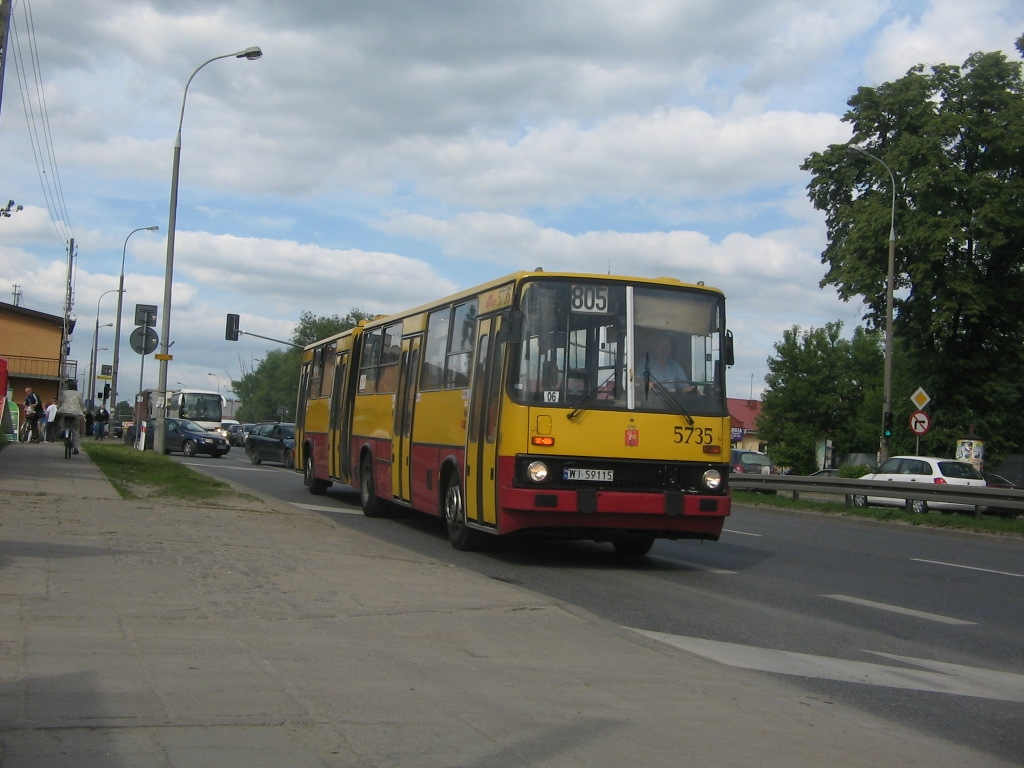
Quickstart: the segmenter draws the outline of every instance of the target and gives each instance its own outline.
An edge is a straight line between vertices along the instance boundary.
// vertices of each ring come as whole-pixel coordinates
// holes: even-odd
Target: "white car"
[[[890,458],[873,472],[863,476],[861,480],[916,482],[939,485],[962,485],[983,487],[987,484],[979,470],[967,461],[931,457],[913,456],[897,456]],[[963,511],[974,511],[974,506],[931,500],[916,499],[910,503],[914,513],[925,514],[929,508]],[[906,506],[906,500],[901,498],[854,495],[853,500],[855,506],[864,507],[871,505],[886,506]]]

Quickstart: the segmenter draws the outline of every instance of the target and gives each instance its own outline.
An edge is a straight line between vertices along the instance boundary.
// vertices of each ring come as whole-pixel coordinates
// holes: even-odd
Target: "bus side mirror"
[[[731,366],[735,365],[734,341],[732,332],[727,329],[724,341],[725,346],[724,353],[724,361],[727,366]]]
[[[522,312],[518,310],[511,310],[502,315],[502,323],[500,328],[495,337],[496,343],[500,344],[513,343],[517,343],[521,340],[524,323],[524,316]]]

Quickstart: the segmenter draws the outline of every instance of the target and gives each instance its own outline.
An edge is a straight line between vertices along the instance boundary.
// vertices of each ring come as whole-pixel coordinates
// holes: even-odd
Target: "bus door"
[[[493,343],[500,320],[496,317],[481,319],[478,324],[476,347],[476,362],[472,381],[470,416],[467,431],[465,486],[466,519],[484,524],[496,525],[497,432],[501,391],[502,345]]]
[[[411,480],[412,428],[415,406],[422,335],[403,339],[400,372],[395,398],[394,419],[392,434],[392,494],[394,498],[408,502],[412,501]]]
[[[350,444],[349,400],[346,384],[348,373],[349,352],[345,350],[337,353],[331,399],[328,434],[329,449],[328,453],[330,464],[328,469],[330,478],[337,478],[347,484],[350,480],[348,476]]]

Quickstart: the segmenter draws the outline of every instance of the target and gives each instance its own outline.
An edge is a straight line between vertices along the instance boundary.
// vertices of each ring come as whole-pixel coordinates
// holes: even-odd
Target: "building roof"
[[[749,432],[756,432],[757,428],[756,419],[760,412],[761,408],[761,402],[756,400],[751,400],[735,398],[727,398],[728,409],[731,417],[731,426],[741,428]]]
[[[63,317],[49,314],[4,302],[0,302],[0,312],[8,312],[46,321],[51,322],[61,327],[63,326]]]

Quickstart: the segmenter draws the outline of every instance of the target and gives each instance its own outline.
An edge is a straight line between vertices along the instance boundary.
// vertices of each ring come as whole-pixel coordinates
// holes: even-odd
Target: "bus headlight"
[[[544,481],[548,475],[548,468],[544,462],[540,461],[534,461],[528,465],[527,470],[528,477],[534,482],[539,483]]]
[[[713,491],[719,488],[722,482],[721,472],[715,469],[709,469],[704,473],[702,478],[704,486],[709,490]]]

